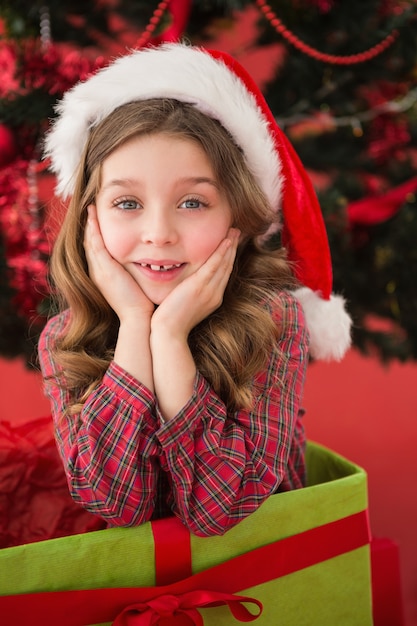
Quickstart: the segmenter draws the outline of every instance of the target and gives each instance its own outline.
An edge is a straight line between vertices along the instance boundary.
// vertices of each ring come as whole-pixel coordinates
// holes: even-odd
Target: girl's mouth
[[[140,263],[141,268],[142,267],[147,268],[153,271],[160,272],[166,272],[181,267],[181,263],[177,264],[173,264],[161,265],[156,264]]]
[[[182,273],[187,264],[188,263],[163,263],[139,262],[135,264],[141,274],[149,279],[149,280],[159,282],[169,282],[178,278]]]

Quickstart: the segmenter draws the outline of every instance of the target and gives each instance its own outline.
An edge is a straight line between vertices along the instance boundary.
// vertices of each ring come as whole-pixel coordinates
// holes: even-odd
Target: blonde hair
[[[74,403],[68,408],[72,413],[78,410],[91,390],[100,382],[113,356],[119,324],[117,317],[89,276],[83,244],[88,205],[94,202],[100,187],[102,162],[107,156],[134,136],[162,133],[198,142],[208,156],[218,183],[226,195],[233,214],[233,225],[244,233],[244,239],[239,246],[234,268],[219,309],[202,321],[190,334],[189,345],[199,370],[231,410],[251,407],[253,378],[265,367],[272,348],[276,343],[279,333],[268,304],[277,291],[294,285],[294,279],[283,250],[272,251],[258,245],[259,237],[265,233],[275,217],[265,195],[248,170],[242,152],[222,126],[190,105],[170,99],[152,99],[121,105],[91,130],[77,173],[74,192],[51,258],[51,277],[61,310],[69,307],[71,314],[65,332],[56,343],[54,358],[62,374],[62,384],[69,388]]]

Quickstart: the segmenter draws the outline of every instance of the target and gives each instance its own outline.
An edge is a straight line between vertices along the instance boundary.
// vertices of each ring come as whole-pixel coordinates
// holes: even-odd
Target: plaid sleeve
[[[304,438],[300,415],[300,405],[308,352],[308,338],[301,308],[292,296],[281,293],[272,312],[283,331],[282,337],[271,353],[268,367],[255,381],[256,396],[253,410],[228,414],[226,407],[199,373],[196,377],[193,396],[173,420],[161,424],[154,397],[149,390],[115,364],[111,363],[102,381],[90,396],[78,415],[68,415],[65,410],[69,400],[66,390],[54,382],[57,371],[50,354],[54,343],[65,327],[65,315],[53,318],[44,329],[39,344],[39,356],[47,394],[51,401],[56,437],[72,496],[88,510],[99,515],[114,525],[137,525],[151,519],[163,494],[158,494],[158,485],[169,484],[168,503],[173,511],[192,532],[198,535],[222,534],[256,509],[270,495],[280,489],[285,490],[304,486]]]
[[[111,363],[101,383],[90,395],[79,414],[71,415],[66,412],[69,401],[68,391],[56,382],[56,367],[51,357],[51,351],[57,338],[64,330],[68,314],[64,313],[50,320],[41,334],[38,353],[44,381],[45,391],[51,402],[56,439],[66,473],[72,498],[89,511],[117,525],[137,525],[150,519],[154,510],[158,482],[160,446],[155,436],[156,427],[154,397],[149,390],[115,364]]]
[[[308,336],[301,307],[292,295],[284,293],[278,296],[272,314],[283,329],[282,337],[270,356],[268,367],[255,381],[256,401],[252,411],[239,411],[229,416],[226,408],[201,375],[197,375],[193,395],[189,402],[175,418],[162,426],[157,435],[163,449],[162,468],[170,475],[173,494],[173,509],[195,535],[222,534],[259,507],[266,498],[278,490],[287,490],[303,486],[305,470],[304,459],[305,442],[300,410],[308,353]]]

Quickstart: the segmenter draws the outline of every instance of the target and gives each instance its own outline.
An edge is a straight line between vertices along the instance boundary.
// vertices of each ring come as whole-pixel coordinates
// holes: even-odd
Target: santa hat
[[[312,357],[320,359],[341,359],[350,344],[351,320],[344,307],[344,298],[332,294],[332,272],[330,252],[323,217],[311,181],[292,146],[277,124],[259,88],[240,64],[226,53],[208,50],[179,43],[174,43],[136,51],[119,58],[84,82],[78,84],[67,92],[57,107],[58,117],[46,137],[45,154],[51,158],[51,168],[57,175],[57,192],[65,198],[72,194],[75,174],[90,128],[96,125],[119,106],[131,101],[166,97],[193,104],[197,109],[219,121],[229,132],[243,152],[249,169],[268,198],[277,216],[277,222],[271,225],[270,232],[276,231],[282,221],[282,241],[293,264],[296,276],[302,286],[294,292],[303,307],[310,334],[310,350]]]

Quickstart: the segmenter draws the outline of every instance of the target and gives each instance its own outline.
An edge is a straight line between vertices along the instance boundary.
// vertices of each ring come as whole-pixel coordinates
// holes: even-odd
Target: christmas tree
[[[193,43],[226,49],[245,65],[251,59],[260,58],[264,61],[255,68],[270,107],[306,166],[318,193],[326,223],[332,253],[335,291],[345,294],[354,323],[353,342],[363,352],[375,352],[383,359],[417,359],[417,72],[417,8],[414,1],[398,0],[274,0],[268,5],[262,0],[233,2],[168,0],[158,3],[121,0],[117,2],[29,2],[22,0],[2,3],[0,57],[3,78],[0,90],[0,354],[7,357],[21,356],[32,363],[38,335],[43,326],[49,304],[47,265],[51,242],[46,222],[52,186],[48,185],[47,164],[41,160],[41,141],[53,114],[53,105],[66,89],[126,49],[185,37]]]
[[[345,294],[354,320],[354,344],[365,351],[376,349],[382,358],[416,359],[417,355],[417,202],[417,152],[417,20],[414,2],[314,0],[309,2],[278,2],[281,21],[275,22],[272,16],[260,39],[261,46],[277,38],[277,29],[286,42],[284,59],[265,94],[273,110],[311,174],[317,190],[325,218],[332,252],[335,289]]]

